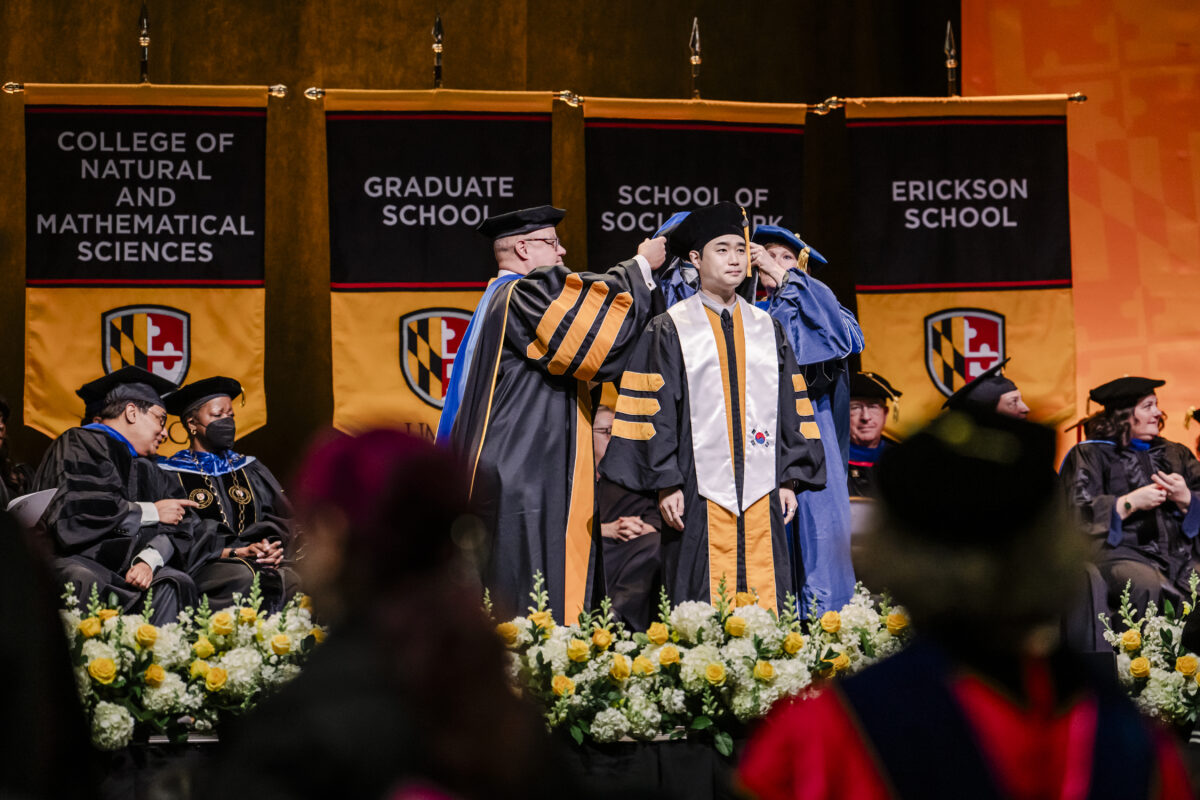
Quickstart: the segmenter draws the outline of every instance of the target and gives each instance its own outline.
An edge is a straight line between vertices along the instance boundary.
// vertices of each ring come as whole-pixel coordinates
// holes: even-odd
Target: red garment
[[[826,690],[812,697],[775,708],[752,738],[738,767],[738,780],[746,794],[759,800],[886,800],[895,797],[868,744],[863,741],[855,720],[836,691]],[[979,739],[985,757],[1001,779],[1008,795],[1016,800],[1083,800],[1088,794],[1097,706],[1092,698],[1082,698],[1064,712],[1054,713],[1049,695],[1036,696],[1027,709],[978,678],[969,676],[956,679],[951,688]],[[1150,795],[1161,800],[1186,800],[1193,797],[1182,760],[1166,732],[1154,731],[1158,765],[1156,794]],[[914,721],[913,734],[920,735],[921,721]],[[938,747],[937,740],[931,738],[930,747]]]

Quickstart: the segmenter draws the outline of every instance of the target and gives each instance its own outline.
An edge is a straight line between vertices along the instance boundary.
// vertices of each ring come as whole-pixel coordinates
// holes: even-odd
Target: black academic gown
[[[1186,446],[1155,436],[1147,450],[1119,446],[1108,441],[1090,440],[1076,445],[1067,455],[1060,470],[1060,481],[1081,527],[1091,538],[1095,562],[1106,577],[1124,561],[1149,566],[1161,572],[1163,589],[1174,592],[1178,598],[1189,596],[1188,578],[1197,560],[1197,534],[1200,528],[1200,463]],[[1151,482],[1151,475],[1158,470],[1182,475],[1192,493],[1192,500],[1186,515],[1170,499],[1154,510],[1133,512],[1122,522],[1114,511],[1117,498]],[[1142,605],[1146,599],[1157,599],[1158,590],[1142,587],[1150,593],[1134,603]],[[1121,592],[1125,583],[1122,579],[1119,586],[1109,586],[1110,600]]]
[[[657,606],[661,577],[661,534],[663,524],[656,500],[651,494],[631,491],[605,478],[600,478],[597,484],[597,517],[600,524],[615,522],[621,517],[636,517],[656,530],[626,541],[610,538],[603,538],[603,572],[606,595],[612,600],[614,614],[634,631],[646,631]]]
[[[794,592],[778,486],[785,481],[797,481],[797,491],[823,489],[825,482],[824,453],[813,415],[800,416],[800,408],[811,409],[804,381],[779,322],[771,319],[778,371],[778,412],[775,432],[776,488],[735,517],[699,494],[692,434],[691,399],[679,333],[670,314],[661,314],[651,321],[628,364],[621,385],[612,438],[600,467],[601,476],[635,491],[656,492],[663,489],[682,488],[684,499],[684,528],[682,532],[664,524],[662,531],[663,580],[673,603],[714,600],[722,574],[729,593],[754,589],[769,608],[784,609],[786,594]],[[744,408],[737,415],[726,409],[734,449],[735,481],[740,499],[746,434]],[[719,564],[712,552],[728,553]],[[744,386],[744,365],[737,379]],[[623,409],[651,411],[640,415]],[[723,374],[728,383],[731,368]]]
[[[594,480],[589,383],[617,380],[628,352],[652,313],[655,295],[632,259],[602,274],[572,272],[561,266],[539,268],[521,279],[508,282],[494,293],[482,319],[482,327],[450,442],[467,459],[472,497],[493,540],[483,579],[501,615],[521,612],[529,605],[534,573],[542,572],[556,620],[570,622],[591,606],[599,531],[594,523]]]
[[[126,611],[139,607],[145,592],[125,583],[124,576],[140,552],[148,546],[161,554],[165,565],[156,570],[152,584],[156,621],[171,621],[181,607],[195,602],[195,586],[186,571],[190,561],[205,558],[195,539],[196,516],[189,514],[177,525],[156,524],[139,527],[140,513],[136,504],[186,496],[150,459],[132,456],[127,445],[100,431],[73,427],[52,443],[35,475],[33,490],[58,489],[42,517],[56,556],[54,566],[59,582],[73,581],[80,590],[80,600],[86,602],[92,583],[98,586],[102,599],[113,593]]]
[[[873,498],[877,497],[875,470],[878,458],[890,447],[895,444],[892,440],[884,437],[872,454],[874,461],[858,457],[857,448],[850,446],[849,451],[847,479],[850,497],[860,497]]]
[[[236,549],[265,539],[282,543],[286,554],[292,554],[292,507],[281,486],[269,469],[251,456],[244,466],[224,474],[208,476],[199,465],[188,463],[185,457],[177,455],[158,462],[170,481],[177,483],[188,497],[200,505],[196,512],[200,518],[201,537],[216,539],[211,546],[218,555],[225,548]],[[277,611],[296,590],[299,581],[291,567],[264,568],[252,561],[235,558],[222,558],[220,568],[210,566],[194,575],[199,593],[208,595],[212,607],[222,607],[232,602],[232,592],[248,593],[255,573],[259,575],[260,585],[269,611]],[[233,495],[245,498],[247,502],[238,503]]]

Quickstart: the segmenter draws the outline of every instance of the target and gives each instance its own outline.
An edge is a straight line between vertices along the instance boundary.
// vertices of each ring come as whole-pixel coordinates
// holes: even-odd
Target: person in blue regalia
[[[200,536],[219,557],[194,576],[199,594],[207,594],[213,608],[231,605],[233,592],[248,593],[256,572],[269,609],[279,608],[296,589],[296,575],[284,564],[292,545],[291,506],[280,485],[269,469],[254,457],[234,452],[236,428],[233,400],[242,395],[241,383],[231,378],[218,376],[189,383],[167,397],[166,410],[177,417],[187,433],[188,447],[167,458],[159,458],[158,464],[195,504],[200,520]]]

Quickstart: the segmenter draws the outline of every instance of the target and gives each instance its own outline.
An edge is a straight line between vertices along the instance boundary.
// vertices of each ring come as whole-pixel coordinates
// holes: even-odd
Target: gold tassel
[[[744,207],[741,208],[743,216],[743,231],[745,240],[747,263],[746,277],[750,277],[752,273],[750,250],[750,224]]]

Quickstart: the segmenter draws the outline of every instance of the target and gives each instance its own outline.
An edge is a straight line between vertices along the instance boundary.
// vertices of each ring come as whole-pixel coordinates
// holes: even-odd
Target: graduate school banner
[[[947,396],[999,360],[1012,357],[1005,373],[1021,390],[1033,418],[1053,424],[1075,414],[1074,334],[1068,204],[1066,98],[903,99],[847,101],[846,112],[853,186],[858,317],[866,338],[862,369],[882,374],[903,394],[900,425],[906,428],[937,413]]]
[[[264,255],[266,87],[43,86],[25,85],[26,189],[26,424],[52,437],[80,423],[84,405],[74,392],[82,384],[127,365],[140,366],[179,384],[219,374],[239,379],[246,392],[245,405],[236,405],[240,436],[264,425]]]
[[[633,255],[640,240],[652,235],[671,214],[727,200],[744,207],[753,224],[769,223],[799,231],[802,223],[804,105],[662,100],[631,100],[588,97],[584,99],[589,269],[601,270]]]
[[[497,269],[490,242],[474,231],[481,221],[495,214],[551,202],[551,94],[530,92],[410,91],[389,92],[328,90],[325,97],[330,217],[332,354],[335,426],[346,431],[381,424],[396,426],[433,440],[454,359],[475,306]]]

